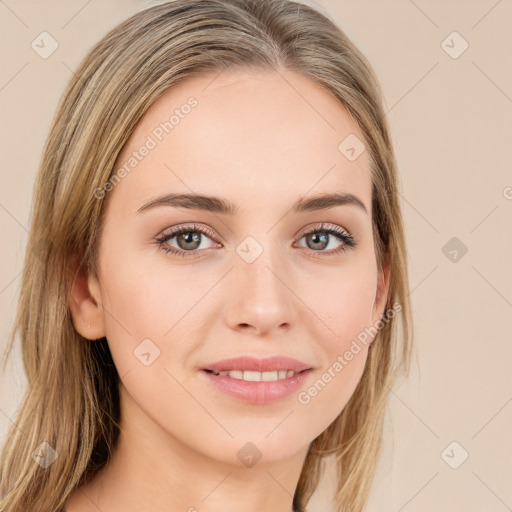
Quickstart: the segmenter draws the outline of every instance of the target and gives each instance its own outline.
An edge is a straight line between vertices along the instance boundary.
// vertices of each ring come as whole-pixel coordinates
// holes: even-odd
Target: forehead
[[[214,195],[228,195],[239,204],[252,200],[292,202],[300,196],[318,192],[349,192],[359,196],[371,212],[371,184],[368,152],[364,151],[355,159],[349,159],[344,151],[348,141],[363,144],[363,136],[357,124],[332,93],[295,71],[226,70],[189,78],[168,89],[146,112],[120,154],[113,172],[125,165],[130,174],[116,187],[115,194],[122,193],[127,200],[138,201],[167,192],[197,192]]]

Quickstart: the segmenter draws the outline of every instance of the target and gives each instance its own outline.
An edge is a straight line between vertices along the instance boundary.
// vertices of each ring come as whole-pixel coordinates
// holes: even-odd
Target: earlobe
[[[74,272],[74,279],[68,297],[68,305],[70,309],[74,325],[77,332],[84,337],[91,340],[99,339],[105,336],[105,329],[103,311],[100,299],[100,289],[97,277],[89,273],[86,269],[80,268]]]

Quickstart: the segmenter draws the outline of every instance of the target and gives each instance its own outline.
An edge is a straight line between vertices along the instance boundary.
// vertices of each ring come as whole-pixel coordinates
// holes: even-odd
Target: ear
[[[375,325],[384,313],[387,301],[390,281],[389,279],[390,275],[390,256],[387,252],[385,259],[383,270],[378,273],[378,279],[376,295],[373,308],[372,317],[372,325],[375,326]]]
[[[81,267],[74,271],[74,280],[68,298],[68,303],[76,331],[87,339],[94,340],[102,338],[106,335],[105,328],[103,311],[100,298],[100,287],[97,277],[85,269]]]

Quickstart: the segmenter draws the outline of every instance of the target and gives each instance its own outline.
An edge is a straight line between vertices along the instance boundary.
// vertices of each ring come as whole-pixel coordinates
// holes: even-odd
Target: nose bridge
[[[289,326],[294,322],[294,303],[291,283],[286,283],[290,278],[283,261],[280,248],[276,246],[270,248],[270,241],[272,237],[266,237],[265,242],[259,242],[248,236],[237,248],[234,269],[232,273],[228,295],[229,306],[227,316],[227,320],[232,328],[252,327],[262,334],[267,333],[280,327]]]

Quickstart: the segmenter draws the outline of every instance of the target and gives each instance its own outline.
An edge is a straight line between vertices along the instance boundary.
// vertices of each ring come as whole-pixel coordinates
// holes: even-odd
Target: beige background
[[[510,327],[512,308],[512,157],[512,0],[453,1],[401,0],[385,1],[325,0],[314,4],[338,24],[371,61],[382,84],[396,148],[402,183],[402,197],[410,254],[411,295],[416,323],[417,359],[411,379],[393,390],[383,456],[368,512],[500,512],[512,509],[512,343]],[[38,1],[0,0],[0,97],[1,117],[0,224],[3,245],[0,258],[0,346],[2,350],[14,317],[27,234],[33,181],[45,137],[58,100],[72,72],[93,43],[124,18],[149,4],[140,0]],[[0,381],[0,443],[3,439],[23,393],[25,382],[18,355]],[[43,31],[49,32],[60,47],[45,60],[31,48],[31,43]],[[328,485],[318,491],[309,508],[310,512],[327,512]],[[454,245],[443,249],[453,236],[468,252],[452,262]],[[459,460],[464,449],[470,456],[457,470],[449,467]],[[464,39],[470,45],[459,57],[453,58],[463,47]],[[458,443],[443,452],[454,441]]]

